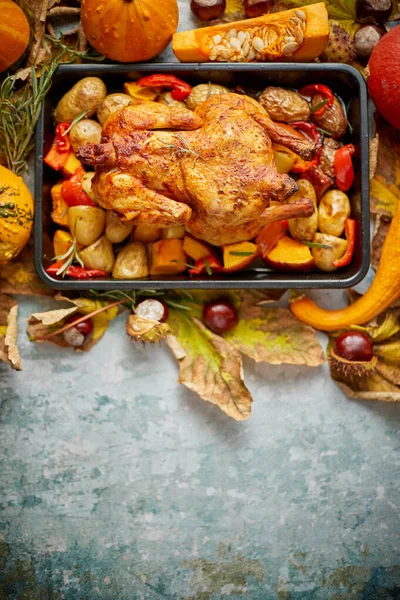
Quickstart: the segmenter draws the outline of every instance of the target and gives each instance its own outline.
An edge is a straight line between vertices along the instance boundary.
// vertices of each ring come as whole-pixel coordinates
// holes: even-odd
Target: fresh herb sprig
[[[64,261],[61,267],[60,267],[55,275],[64,277],[66,274],[70,266],[76,261],[81,267],[84,267],[84,263],[80,257],[76,238],[74,235],[72,243],[70,247],[65,254],[56,257],[52,260],[59,261]]]

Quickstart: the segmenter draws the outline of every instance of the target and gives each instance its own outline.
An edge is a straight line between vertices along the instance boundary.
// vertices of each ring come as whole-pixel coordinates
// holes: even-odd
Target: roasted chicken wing
[[[217,246],[252,239],[266,222],[286,217],[288,206],[270,205],[271,201],[285,202],[297,189],[295,181],[287,175],[277,174],[270,140],[289,148],[306,160],[313,158],[317,150],[316,146],[289,126],[273,122],[261,105],[249,97],[228,93],[220,96],[212,96],[198,107],[195,112],[152,102],[127,107],[111,115],[103,127],[102,143],[84,145],[77,153],[84,164],[96,166],[96,175],[93,180],[93,190],[100,205],[118,212],[127,220],[164,227],[185,224],[188,231],[197,237]],[[306,201],[290,205],[290,214],[294,216],[307,216],[315,209]]]

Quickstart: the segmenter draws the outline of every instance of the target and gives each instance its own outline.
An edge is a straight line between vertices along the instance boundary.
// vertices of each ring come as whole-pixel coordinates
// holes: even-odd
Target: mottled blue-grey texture
[[[177,384],[177,367],[166,348],[133,346],[124,333],[124,318],[114,321],[104,340],[87,355],[28,342],[23,333],[27,315],[50,301],[22,302],[19,324],[24,371],[17,373],[0,364],[1,391],[0,426],[0,600],[214,600],[231,596],[240,600],[387,600],[400,598],[398,407],[393,405],[348,401],[330,379],[327,369],[260,366],[246,360],[246,377],[255,399],[253,414],[249,422],[237,423]]]

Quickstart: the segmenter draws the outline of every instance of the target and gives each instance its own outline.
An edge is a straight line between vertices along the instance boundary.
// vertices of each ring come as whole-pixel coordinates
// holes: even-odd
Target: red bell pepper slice
[[[328,86],[321,84],[311,84],[300,89],[299,92],[300,95],[306,97],[311,97],[317,94],[321,95],[327,100],[326,104],[325,104],[318,109],[314,111],[314,115],[319,116],[325,113],[326,107],[332,107],[334,100],[334,95],[332,91]]]
[[[269,254],[277,244],[280,239],[286,234],[288,227],[288,220],[281,220],[265,225],[261,230],[258,235],[256,239],[256,243],[260,250],[261,254],[263,258]]]
[[[63,167],[67,159],[71,146],[69,136],[66,132],[71,125],[68,123],[60,123],[56,126],[55,133],[55,137],[51,147],[44,159],[44,162],[57,171]]]
[[[174,100],[181,101],[185,100],[188,97],[192,90],[192,86],[189,84],[172,75],[160,74],[156,74],[141,78],[135,83],[142,87],[162,87],[172,89],[171,95]]]
[[[338,149],[334,158],[334,170],[337,188],[344,192],[348,191],[354,182],[354,170],[351,158],[355,151],[354,147],[351,143]]]
[[[215,256],[211,255],[200,259],[196,261],[194,266],[188,271],[191,276],[194,275],[207,274],[211,276],[212,274],[217,273],[223,272],[223,265]]]
[[[86,205],[91,206],[96,206],[96,205],[83,190],[82,185],[82,179],[85,172],[84,168],[81,166],[76,169],[74,175],[68,179],[64,181],[62,185],[61,192],[63,198],[66,203],[70,206]]]
[[[322,142],[322,136],[317,127],[314,123],[303,121],[297,121],[289,124],[298,131],[302,133],[306,137],[317,144],[317,146],[320,146]]]
[[[345,226],[345,235],[348,242],[347,248],[345,253],[340,259],[334,260],[332,264],[336,267],[343,267],[349,265],[352,259],[354,254],[356,233],[356,221],[352,219],[346,219]]]
[[[102,277],[103,278],[108,276],[108,273],[101,270],[93,269],[87,269],[83,267],[79,266],[72,265],[63,273],[67,276],[75,279],[84,280]],[[62,262],[57,261],[50,266],[46,268],[46,273],[53,277],[57,277],[57,273],[62,266]]]

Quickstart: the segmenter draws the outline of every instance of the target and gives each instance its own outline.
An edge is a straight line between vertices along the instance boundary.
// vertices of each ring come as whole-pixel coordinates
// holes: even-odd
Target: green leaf
[[[218,406],[225,413],[238,421],[250,418],[252,398],[243,380],[241,355],[227,340],[209,331],[197,318],[190,319],[180,311],[171,310],[168,322],[173,331],[174,335],[168,335],[166,341],[171,350],[178,361],[180,372],[179,382],[198,394],[201,398]]]

